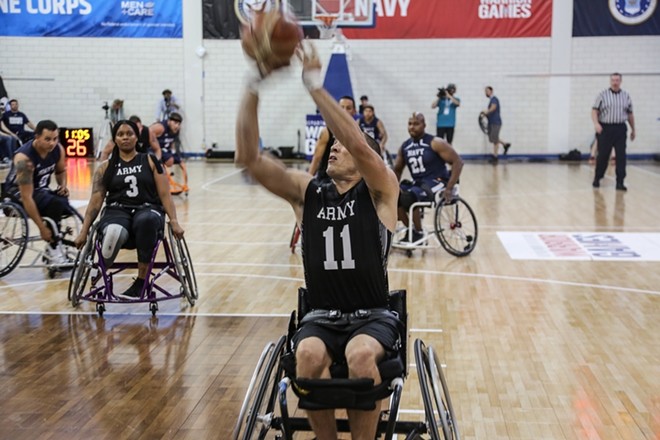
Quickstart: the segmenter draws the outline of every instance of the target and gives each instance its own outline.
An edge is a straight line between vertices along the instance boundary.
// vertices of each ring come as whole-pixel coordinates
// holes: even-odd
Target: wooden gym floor
[[[499,231],[660,233],[658,195],[660,166],[633,162],[628,166],[627,193],[616,192],[611,174],[597,191],[590,188],[594,170],[588,165],[501,163],[497,166],[467,162],[462,179],[461,194],[475,209],[479,222],[479,242],[473,254],[460,260],[439,249],[407,256],[394,250],[389,263],[391,288],[408,290],[411,340],[420,338],[440,352],[463,439],[660,439],[660,265],[654,262],[512,260],[495,233]],[[176,204],[192,254],[200,290],[199,302],[192,308],[177,300],[161,302],[157,318],[151,318],[147,305],[108,305],[104,318],[98,318],[90,302],[73,309],[67,301],[67,275],[49,280],[43,270],[20,268],[0,280],[0,391],[0,437],[8,439],[196,439],[228,439],[250,378],[263,345],[285,333],[288,313],[296,307],[296,289],[304,283],[300,254],[290,254],[288,247],[294,217],[288,205],[248,182],[233,165],[190,161],[190,197],[176,197]],[[412,367],[405,389],[400,419],[420,420],[423,411],[416,373]],[[92,169],[85,161],[69,162],[69,179],[73,199],[88,199]],[[118,290],[131,282],[128,276],[117,283]]]

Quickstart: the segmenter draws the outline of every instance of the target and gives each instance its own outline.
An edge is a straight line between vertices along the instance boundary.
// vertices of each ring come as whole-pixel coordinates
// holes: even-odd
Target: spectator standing
[[[493,155],[490,162],[494,164],[498,162],[499,143],[503,145],[504,154],[506,156],[511,145],[510,143],[506,143],[500,139],[500,133],[502,124],[502,120],[500,114],[500,103],[498,98],[493,93],[493,89],[490,85],[485,88],[485,94],[489,99],[489,103],[488,108],[481,113],[487,116],[489,125],[489,133],[488,131],[489,140],[493,145]]]
[[[628,191],[623,182],[626,176],[626,159],[627,121],[631,129],[630,138],[633,142],[636,135],[632,101],[630,95],[621,88],[622,77],[621,73],[612,73],[610,77],[610,87],[600,92],[597,96],[592,108],[592,119],[597,136],[598,150],[594,179],[592,186],[596,188],[600,187],[600,180],[604,177],[608,164],[608,160],[613,147],[616,154],[616,189],[622,191]]]
[[[169,119],[171,113],[181,113],[181,106],[177,98],[173,95],[171,90],[165,89],[162,93],[163,97],[160,101],[158,105],[157,111],[155,116],[157,121],[161,121]]]
[[[455,84],[451,83],[447,85],[446,89],[439,89],[437,97],[432,104],[433,109],[438,108],[437,119],[437,127],[436,136],[440,138],[444,138],[449,144],[453,144],[453,139],[456,122],[456,110],[460,105],[460,98],[455,95],[457,89]]]

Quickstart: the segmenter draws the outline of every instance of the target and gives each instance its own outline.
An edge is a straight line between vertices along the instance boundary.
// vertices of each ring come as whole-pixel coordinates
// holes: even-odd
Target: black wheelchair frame
[[[292,440],[294,433],[312,431],[307,417],[290,417],[286,391],[290,388],[298,396],[300,409],[374,409],[379,400],[390,397],[389,409],[382,411],[377,428],[376,438],[392,439],[395,434],[406,434],[406,440],[418,440],[428,438],[433,440],[452,439],[461,440],[445,379],[435,351],[418,338],[413,345],[424,406],[425,421],[398,421],[398,413],[404,381],[407,376],[407,322],[406,293],[402,290],[390,292],[390,310],[398,314],[405,328],[402,333],[401,348],[395,357],[380,363],[379,368],[384,382],[374,387],[372,379],[348,379],[336,377],[337,365],[331,367],[333,379],[296,379],[293,350],[291,338],[308,310],[305,299],[306,289],[299,289],[298,320],[292,311],[288,334],[265,346],[252,377],[232,435],[233,440],[265,439],[270,429],[278,431],[276,439]],[[338,433],[350,432],[350,427],[347,419],[336,419]],[[398,368],[392,366],[395,362],[399,363]],[[301,387],[305,393],[298,392]]]
[[[68,298],[73,307],[77,307],[82,300],[96,302],[96,310],[100,317],[104,315],[106,303],[131,303],[148,302],[151,313],[155,316],[158,310],[158,301],[180,298],[186,298],[190,305],[194,306],[198,296],[198,288],[191,257],[184,237],[179,239],[174,236],[170,223],[167,227],[168,239],[160,238],[155,246],[142,290],[139,297],[134,299],[126,299],[114,294],[113,287],[113,276],[128,269],[137,269],[138,262],[115,262],[110,268],[106,268],[103,261],[97,224],[93,225],[88,235],[87,241],[82,249],[77,254],[68,289]],[[159,279],[166,275],[181,283],[178,293],[171,293],[157,283]],[[161,246],[164,252],[165,261],[158,261],[156,257]]]
[[[27,267],[31,268],[40,267],[47,269],[48,278],[52,278],[64,269],[70,269],[73,264],[64,266],[52,263],[49,257],[43,250],[37,249],[36,244],[43,241],[39,235],[29,236],[29,218],[22,205],[18,202],[9,197],[5,197],[0,203],[0,278],[9,274],[17,267]],[[53,231],[59,231],[55,238],[62,246],[64,255],[72,261],[76,251],[73,242],[81,227],[83,219],[76,209],[69,205],[69,214],[63,217],[59,227],[51,218],[43,217]],[[26,250],[35,251],[36,255],[30,264],[20,264]]]

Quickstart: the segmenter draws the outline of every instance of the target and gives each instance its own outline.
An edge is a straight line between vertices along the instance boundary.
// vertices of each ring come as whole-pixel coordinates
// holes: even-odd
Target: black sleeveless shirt
[[[364,179],[344,194],[339,194],[333,182],[313,179],[306,188],[302,227],[302,245],[306,284],[309,294],[310,307],[317,309],[338,309],[344,312],[352,312],[358,309],[377,308],[387,308],[388,301],[387,259],[392,235],[380,221]]]
[[[124,162],[120,157],[116,168],[113,172],[113,176],[107,192],[107,204],[116,203],[129,206],[138,206],[146,203],[162,205],[158,195],[154,177],[149,162],[148,155],[143,153],[138,153],[130,162]]]

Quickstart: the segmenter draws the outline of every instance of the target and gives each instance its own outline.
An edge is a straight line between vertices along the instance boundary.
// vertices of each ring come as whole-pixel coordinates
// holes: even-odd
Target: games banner
[[[101,37],[124,38],[182,38],[182,0],[159,0],[139,1],[107,0],[0,0],[0,36],[31,37]]]
[[[350,3],[355,6],[355,12],[359,13],[365,9],[363,3],[373,2],[376,14],[375,27],[371,29],[343,29],[344,34],[350,39],[417,39],[440,38],[501,38],[546,37],[551,35],[552,13],[552,0],[408,0],[356,0]]]
[[[305,144],[304,153],[309,160],[313,156],[316,144],[320,135],[320,133],[325,126],[325,122],[320,114],[307,114],[306,117]]]
[[[573,36],[579,37],[588,36],[612,36],[635,35],[660,35],[660,10],[657,6],[658,0],[574,0]]]

